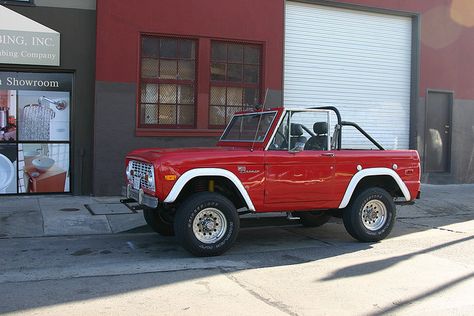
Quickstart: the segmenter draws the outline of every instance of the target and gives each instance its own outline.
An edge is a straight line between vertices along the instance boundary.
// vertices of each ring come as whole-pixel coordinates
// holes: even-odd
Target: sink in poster
[[[32,163],[35,168],[39,171],[45,172],[53,166],[55,162],[55,160],[47,157],[39,157],[41,158],[36,158],[32,160]]]

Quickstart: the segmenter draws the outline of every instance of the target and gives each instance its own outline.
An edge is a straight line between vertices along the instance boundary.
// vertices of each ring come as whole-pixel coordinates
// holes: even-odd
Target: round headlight
[[[150,186],[151,186],[155,183],[154,182],[153,176],[148,176],[146,180],[147,180]]]
[[[126,171],[126,175],[128,180],[131,180],[133,175],[132,172],[132,162],[130,161],[127,166]]]

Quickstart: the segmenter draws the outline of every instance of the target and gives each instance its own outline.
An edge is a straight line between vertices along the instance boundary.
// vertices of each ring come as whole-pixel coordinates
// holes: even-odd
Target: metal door
[[[428,91],[426,105],[425,142],[424,165],[424,172],[450,172],[450,167],[451,133],[451,111],[453,100],[453,94],[450,92]]]
[[[284,51],[284,105],[303,108],[318,105],[335,104],[343,116],[350,113],[350,120],[356,122],[387,149],[409,149],[411,60],[413,43],[412,32],[412,18],[408,16],[393,15],[341,8],[328,5],[319,5],[307,3],[325,1],[286,1],[285,12]],[[356,149],[361,145],[357,138],[352,140]],[[381,123],[389,120],[390,124]]]

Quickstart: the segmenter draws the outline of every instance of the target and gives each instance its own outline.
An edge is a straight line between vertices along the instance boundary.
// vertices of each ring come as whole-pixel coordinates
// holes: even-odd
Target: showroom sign
[[[24,64],[29,65],[60,66],[60,34],[57,32],[45,26],[0,5],[0,64]]]

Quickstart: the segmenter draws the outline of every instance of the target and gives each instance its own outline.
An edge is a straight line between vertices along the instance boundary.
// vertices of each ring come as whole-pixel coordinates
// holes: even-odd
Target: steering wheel
[[[285,148],[287,145],[287,141],[285,135],[280,131],[278,130],[277,129],[276,134],[269,148],[272,149],[278,149]],[[279,144],[275,142],[277,134],[282,140],[280,144]]]

